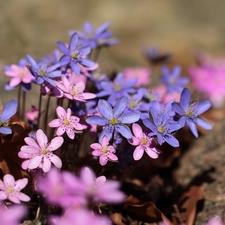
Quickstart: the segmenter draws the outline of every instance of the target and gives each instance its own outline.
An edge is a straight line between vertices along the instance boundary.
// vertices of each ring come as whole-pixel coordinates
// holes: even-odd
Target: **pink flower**
[[[118,158],[114,153],[116,152],[115,148],[111,145],[109,145],[109,141],[107,136],[104,136],[102,139],[101,143],[94,143],[89,146],[93,149],[95,150],[93,152],[92,150],[92,155],[95,156],[99,156],[99,163],[103,166],[107,164],[108,160],[115,161],[119,160],[118,159]]]
[[[17,204],[21,203],[21,201],[27,202],[30,201],[30,197],[20,191],[27,185],[28,181],[28,179],[26,178],[20,179],[16,181],[15,181],[14,177],[10,174],[6,174],[3,178],[3,182],[1,179],[0,182],[0,200],[5,200],[7,199],[14,203],[18,203]]]
[[[58,106],[56,109],[57,114],[58,118],[51,121],[49,124],[50,127],[58,127],[56,133],[59,136],[63,135],[66,132],[68,136],[70,139],[74,139],[75,135],[75,133],[84,129],[84,126],[78,122],[81,120],[78,117],[74,116],[71,115],[71,110],[69,107],[66,112],[61,106]]]
[[[28,120],[33,121],[37,120],[39,115],[39,109],[34,106],[33,105],[31,111],[27,111],[26,113],[26,117],[27,115]]]
[[[221,219],[217,216],[213,216],[215,217],[211,217],[208,221],[207,223],[201,224],[204,225],[224,225],[224,224]]]
[[[149,85],[151,80],[150,77],[151,73],[150,69],[146,68],[137,67],[135,68],[126,68],[124,69],[124,73],[125,81],[127,81],[133,78],[137,78],[138,80],[136,84],[135,83],[135,87],[139,87],[143,85],[146,86],[148,86]]]
[[[104,216],[100,216],[96,215],[92,212],[86,209],[82,208],[70,208],[65,211],[65,212],[61,217],[57,216],[53,216],[50,218],[51,224],[56,225],[90,225],[88,224],[95,225],[110,225],[112,224],[110,220],[106,217]]]
[[[143,132],[141,126],[135,123],[132,125],[132,129],[135,136],[134,136],[130,139],[127,141],[132,145],[137,146],[134,151],[133,154],[133,156],[134,160],[138,160],[141,159],[144,153],[144,151],[152,158],[158,158],[158,154],[160,153],[160,150],[156,149],[156,144],[154,140],[154,138],[149,137]]]
[[[25,216],[26,212],[26,208],[21,205],[14,205],[9,207],[5,207],[3,204],[2,206],[0,201],[0,224],[3,225],[16,225],[20,224],[21,219]]]
[[[50,143],[48,143],[48,139],[47,137],[41,129],[38,129],[36,133],[36,141],[34,138],[28,137],[24,139],[27,145],[22,146],[20,150],[21,150],[18,154],[20,158],[24,158],[27,159],[22,164],[22,168],[26,170],[27,169],[31,169],[42,168],[44,172],[48,172],[51,168],[51,163],[53,163],[57,168],[61,168],[62,166],[62,162],[60,158],[51,152],[56,150],[62,145],[63,141],[64,141],[62,137],[56,137],[52,139]]]
[[[8,86],[15,87],[21,83],[21,82],[26,83],[30,83],[34,78],[31,74],[29,70],[25,67],[27,66],[22,67],[13,64],[12,66],[11,64],[10,70],[5,71],[5,74],[10,77],[11,77],[11,79]]]
[[[96,97],[96,95],[92,93],[83,92],[85,88],[85,86],[84,82],[80,81],[76,83],[74,83],[67,79],[66,76],[62,75],[62,83],[58,82],[57,83],[58,88],[60,89],[64,92],[64,96],[68,98],[68,99],[80,101],[84,102],[84,101],[88,99],[92,99]]]

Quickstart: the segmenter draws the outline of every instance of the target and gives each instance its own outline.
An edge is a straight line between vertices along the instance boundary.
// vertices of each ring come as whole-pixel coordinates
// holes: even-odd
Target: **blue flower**
[[[78,35],[79,34],[75,33],[71,36],[69,47],[67,48],[65,44],[62,42],[57,42],[57,45],[61,51],[64,55],[62,56],[60,60],[60,64],[63,66],[68,65],[70,65],[73,71],[76,75],[80,75],[80,69],[79,65],[90,68],[95,66],[95,63],[89,59],[86,58],[86,56],[90,53],[91,49],[92,48],[88,47],[79,46],[78,41]]]
[[[167,87],[167,90],[168,94],[172,94],[175,90],[176,91],[180,93],[181,93],[184,88],[185,85],[189,83],[189,79],[184,77],[180,77],[181,67],[179,66],[175,66],[171,72],[169,70],[166,66],[162,66],[162,70],[163,74],[160,78],[162,83]]]
[[[207,122],[203,119],[198,116],[208,110],[211,106],[211,103],[207,100],[205,100],[197,102],[191,102],[191,95],[189,89],[185,88],[182,92],[181,94],[180,103],[173,103],[172,106],[175,112],[181,116],[179,120],[179,122],[182,127],[186,124],[187,124],[195,137],[198,137],[198,134],[196,126],[197,125],[207,130],[213,129],[212,128],[212,126]]]
[[[55,70],[60,67],[60,64],[58,63],[54,65],[50,66],[46,63],[41,63],[43,62],[38,63],[29,55],[27,55],[27,60],[30,64],[30,66],[29,68],[31,72],[35,79],[34,82],[36,82],[38,84],[42,84],[45,82],[49,83],[50,84],[55,87],[56,87],[56,83],[55,82],[52,78],[54,78],[61,77],[61,73],[62,74],[60,70]]]
[[[108,39],[113,35],[112,32],[108,31],[108,29],[110,25],[109,21],[105,23],[96,29],[94,27],[92,23],[88,22],[85,22],[83,26],[83,32],[77,32],[80,39],[79,43],[80,43],[85,46],[87,45],[88,46],[92,49],[94,49],[100,47],[104,47],[119,43],[118,42],[118,39],[112,38],[113,39]],[[69,34],[73,35],[76,31],[69,31]]]
[[[113,109],[112,107],[107,101],[100,99],[98,103],[98,109],[100,113],[103,116],[93,116],[86,119],[86,122],[90,124],[96,124],[94,125],[104,126],[104,128],[101,133],[99,139],[100,141],[104,135],[106,135],[110,141],[114,132],[115,131],[116,131],[129,140],[132,136],[132,134],[129,127],[124,124],[130,124],[135,122],[139,120],[140,116],[140,114],[135,112],[131,112],[125,113],[124,112],[128,104],[128,99],[125,95],[117,101],[115,106]]]
[[[17,100],[12,100],[5,104],[5,105],[0,116],[0,133],[7,134],[11,134],[12,132],[12,130],[8,127],[9,123],[9,119],[17,112],[18,102]]]
[[[151,120],[149,119],[144,119],[143,122],[145,126],[151,130],[151,132],[147,135],[150,136],[156,136],[159,144],[162,145],[164,141],[174,147],[178,147],[179,143],[177,139],[171,134],[175,131],[176,131],[181,128],[180,124],[173,120],[173,118],[172,118],[174,114],[170,109],[169,111],[168,104],[166,107],[162,107],[162,106],[159,102],[155,101],[153,101],[150,105],[150,110],[149,108]]]

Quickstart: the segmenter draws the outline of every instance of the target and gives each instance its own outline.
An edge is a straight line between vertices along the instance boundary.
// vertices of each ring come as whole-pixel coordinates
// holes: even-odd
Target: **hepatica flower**
[[[94,143],[89,146],[93,149],[92,154],[94,156],[98,156],[99,158],[99,163],[103,166],[107,164],[108,160],[115,161],[119,160],[118,159],[118,157],[114,154],[116,151],[116,149],[111,145],[109,145],[108,137],[106,136],[104,136],[101,141],[100,143]]]
[[[0,181],[0,200],[5,200],[7,199],[14,203],[18,203],[17,204],[21,203],[21,201],[27,202],[30,201],[30,197],[20,191],[27,185],[28,181],[28,179],[26,178],[20,179],[16,181],[15,181],[14,177],[10,174],[6,174],[3,178],[3,182],[1,179]]]
[[[63,135],[66,131],[66,133],[70,139],[74,139],[75,135],[75,133],[84,129],[83,125],[79,123],[80,119],[78,117],[74,116],[71,115],[71,110],[69,107],[66,112],[61,106],[56,107],[56,111],[58,118],[51,121],[49,124],[50,127],[57,127],[57,129],[56,134],[59,136]]]
[[[45,81],[53,86],[56,86],[56,84],[53,78],[61,77],[61,71],[56,69],[60,67],[60,64],[58,63],[54,65],[50,66],[46,63],[42,63],[44,62],[37,63],[30,55],[27,55],[27,59],[30,65],[30,69],[31,73],[34,77],[35,78],[34,81],[35,82],[38,84],[43,84]]]
[[[114,132],[115,131],[119,132],[122,136],[128,139],[132,137],[132,134],[129,127],[124,124],[131,124],[139,120],[140,116],[140,114],[135,112],[131,112],[123,113],[126,108],[128,104],[128,99],[125,95],[117,101],[115,106],[113,109],[112,107],[107,101],[100,99],[98,103],[98,109],[100,113],[103,116],[92,116],[88,118],[87,118],[86,122],[90,124],[95,124],[100,126],[104,126],[104,128],[101,133],[99,138],[100,142],[105,134],[108,138],[110,140]]]
[[[90,53],[91,49],[90,47],[83,47],[78,45],[78,35],[79,34],[75,33],[71,36],[69,47],[67,48],[65,44],[62,42],[57,42],[57,44],[59,48],[64,55],[61,57],[60,61],[61,65],[70,65],[73,71],[76,75],[80,75],[80,65],[86,67],[91,67],[95,66],[95,63],[86,57],[89,53]]]
[[[133,156],[134,160],[138,160],[141,159],[145,151],[151,158],[158,158],[158,156],[161,151],[156,148],[157,145],[153,138],[147,136],[142,130],[141,126],[136,123],[135,122],[132,126],[132,130],[134,134],[134,136],[130,139],[127,141],[132,145],[137,146],[134,151]]]
[[[191,95],[189,89],[185,88],[182,92],[181,94],[180,103],[174,103],[172,104],[174,111],[180,115],[181,117],[179,121],[179,122],[182,127],[186,124],[187,124],[195,137],[198,137],[198,134],[196,126],[197,125],[207,130],[213,129],[212,128],[212,126],[207,122],[203,119],[198,116],[200,115],[206,111],[211,107],[211,103],[207,100],[196,102],[191,103]]]
[[[16,113],[18,105],[18,101],[16,100],[12,100],[10,101],[4,106],[2,111],[0,115],[0,133],[7,134],[11,134],[12,132],[11,128],[7,127],[9,126],[9,121],[12,116]]]
[[[41,129],[38,129],[36,133],[36,141],[35,139],[30,137],[27,137],[23,140],[25,141],[27,145],[22,146],[19,153],[18,154],[20,158],[28,159],[22,163],[22,168],[26,170],[28,169],[32,170],[33,169],[42,168],[43,172],[48,172],[51,168],[51,163],[53,163],[57,168],[61,168],[62,166],[62,162],[60,158],[54,154],[52,152],[56,150],[61,146],[63,142],[63,138],[61,137],[56,137],[52,139],[50,143],[48,143],[48,139],[47,137]]]
[[[170,94],[177,90],[180,94],[186,84],[188,84],[189,80],[189,79],[184,77],[180,77],[181,67],[179,66],[175,66],[171,72],[169,70],[166,66],[163,66],[162,69],[163,74],[160,79],[161,79],[162,83],[167,87],[167,92]]]

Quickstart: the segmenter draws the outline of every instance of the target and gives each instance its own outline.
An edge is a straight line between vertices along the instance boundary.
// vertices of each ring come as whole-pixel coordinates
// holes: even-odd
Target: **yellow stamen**
[[[48,152],[48,150],[46,149],[42,149],[41,153],[43,154],[47,154]]]
[[[65,125],[69,125],[70,123],[70,122],[67,118],[64,122]]]
[[[116,118],[112,118],[110,121],[111,124],[114,125],[117,123],[117,119]]]
[[[102,150],[103,153],[107,153],[108,151],[107,147],[103,147]]]
[[[12,187],[8,187],[6,192],[9,194],[13,193],[13,188]]]
[[[164,131],[164,130],[163,126],[159,126],[157,130],[159,131],[157,132],[163,133]]]

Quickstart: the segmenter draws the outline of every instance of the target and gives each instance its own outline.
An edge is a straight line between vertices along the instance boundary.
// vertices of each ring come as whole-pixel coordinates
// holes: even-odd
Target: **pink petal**
[[[64,86],[67,90],[69,90],[71,83],[70,85],[70,81],[65,77],[67,76],[62,75],[61,80],[62,78],[62,82]]]
[[[96,95],[92,93],[84,93],[82,95],[84,100],[85,99],[92,99],[96,97]]]
[[[85,88],[85,86],[84,82],[80,81],[76,83],[76,91],[77,89],[79,93],[83,92]]]
[[[40,148],[40,147],[34,139],[30,137],[27,137],[23,140],[25,141],[27,145],[37,148],[37,149]]]
[[[15,187],[15,189],[20,191],[21,190],[27,185],[28,181],[28,179],[26,178],[21,179],[17,180],[14,189]]]
[[[21,149],[21,151],[28,154],[38,154],[40,152],[40,148],[38,149],[34,147],[25,145],[26,146],[22,146]]]
[[[56,108],[56,110],[57,116],[61,119],[65,119],[66,117],[66,112],[63,107],[59,106]]]
[[[46,148],[48,141],[47,137],[41,129],[40,129],[38,130],[37,130],[36,134],[36,138],[38,143],[41,148],[42,149]]]
[[[65,128],[59,127],[58,128],[56,132],[57,135],[60,136],[64,134],[65,132]]]
[[[137,146],[135,149],[134,153],[133,151],[133,156],[134,160],[138,160],[141,159],[144,153],[144,149],[140,146]]]
[[[90,186],[94,185],[95,179],[95,175],[93,171],[89,168],[87,167],[85,167],[81,169],[80,173],[80,177],[81,179],[84,183],[84,185]]]
[[[3,181],[6,187],[13,187],[15,183],[15,181],[14,177],[10,174],[6,174],[3,178]]]
[[[23,152],[21,150],[19,153],[18,151],[18,156],[23,159],[26,159],[31,157],[31,155]]]
[[[99,158],[99,162],[102,166],[106,165],[108,161],[108,157],[107,156],[103,154],[103,156],[102,154]]]
[[[128,139],[128,141],[131,145],[136,146],[140,144],[140,140],[136,137],[134,136],[130,139]]]
[[[20,192],[19,194],[18,192],[18,196],[19,200],[26,202],[30,201],[30,197],[29,196],[25,194]]]
[[[71,109],[69,108],[67,109],[66,118],[69,120],[71,116]]]
[[[74,130],[83,130],[84,128],[82,124],[76,123],[72,126],[76,129]]]
[[[145,150],[146,152],[149,156],[150,157],[154,159],[158,158],[158,153],[150,148],[148,147],[147,146]]]
[[[113,153],[117,152],[116,151],[116,150],[113,146],[109,146],[107,147],[108,151],[108,152]]]
[[[28,165],[28,168],[31,169],[35,169],[39,167],[40,167],[41,162],[43,157],[41,156],[35,156],[35,157],[31,159]]]
[[[62,137],[57,137],[53,138],[47,148],[47,150],[52,151],[56,150],[57,149],[63,144],[64,140]]]
[[[28,168],[28,166],[30,162],[30,160],[27,160],[23,162],[21,166],[24,170],[27,170]]]
[[[91,148],[97,150],[102,149],[102,145],[98,143],[94,143],[90,145]]]
[[[117,161],[118,159],[118,158],[115,154],[109,153],[108,154],[108,158],[113,161]]]
[[[61,168],[62,167],[62,163],[61,159],[57,156],[53,154],[50,159],[53,164],[58,168]]]
[[[69,138],[73,140],[75,136],[75,134],[74,130],[70,129],[66,129],[66,132]]]
[[[1,179],[0,180],[0,190],[5,190],[6,189],[5,185]]]
[[[106,177],[104,176],[100,176],[96,178],[95,182],[97,186],[103,185],[106,181]]]
[[[44,157],[43,159],[43,163],[42,168],[45,173],[49,172],[51,168],[51,162],[48,158]]]
[[[139,127],[141,126],[136,123],[135,122],[132,126],[132,130],[134,134],[137,138],[141,137],[143,132],[141,127]]]
[[[14,203],[18,204],[21,203],[17,195],[10,195],[9,194],[8,199]]]
[[[92,150],[92,155],[95,156],[100,156],[104,153],[100,150],[94,150],[93,152]]]
[[[4,200],[8,198],[8,194],[7,196],[6,192],[2,191],[0,191],[0,200]]]
[[[49,127],[53,127],[53,128],[61,126],[60,125],[60,119],[56,119],[52,120],[49,124],[48,123]]]
[[[9,86],[14,87],[20,84],[21,82],[21,78],[17,77],[13,78],[12,78],[9,83]]]
[[[105,134],[102,139],[101,145],[102,144],[103,146],[107,146],[109,143],[108,138]]]

